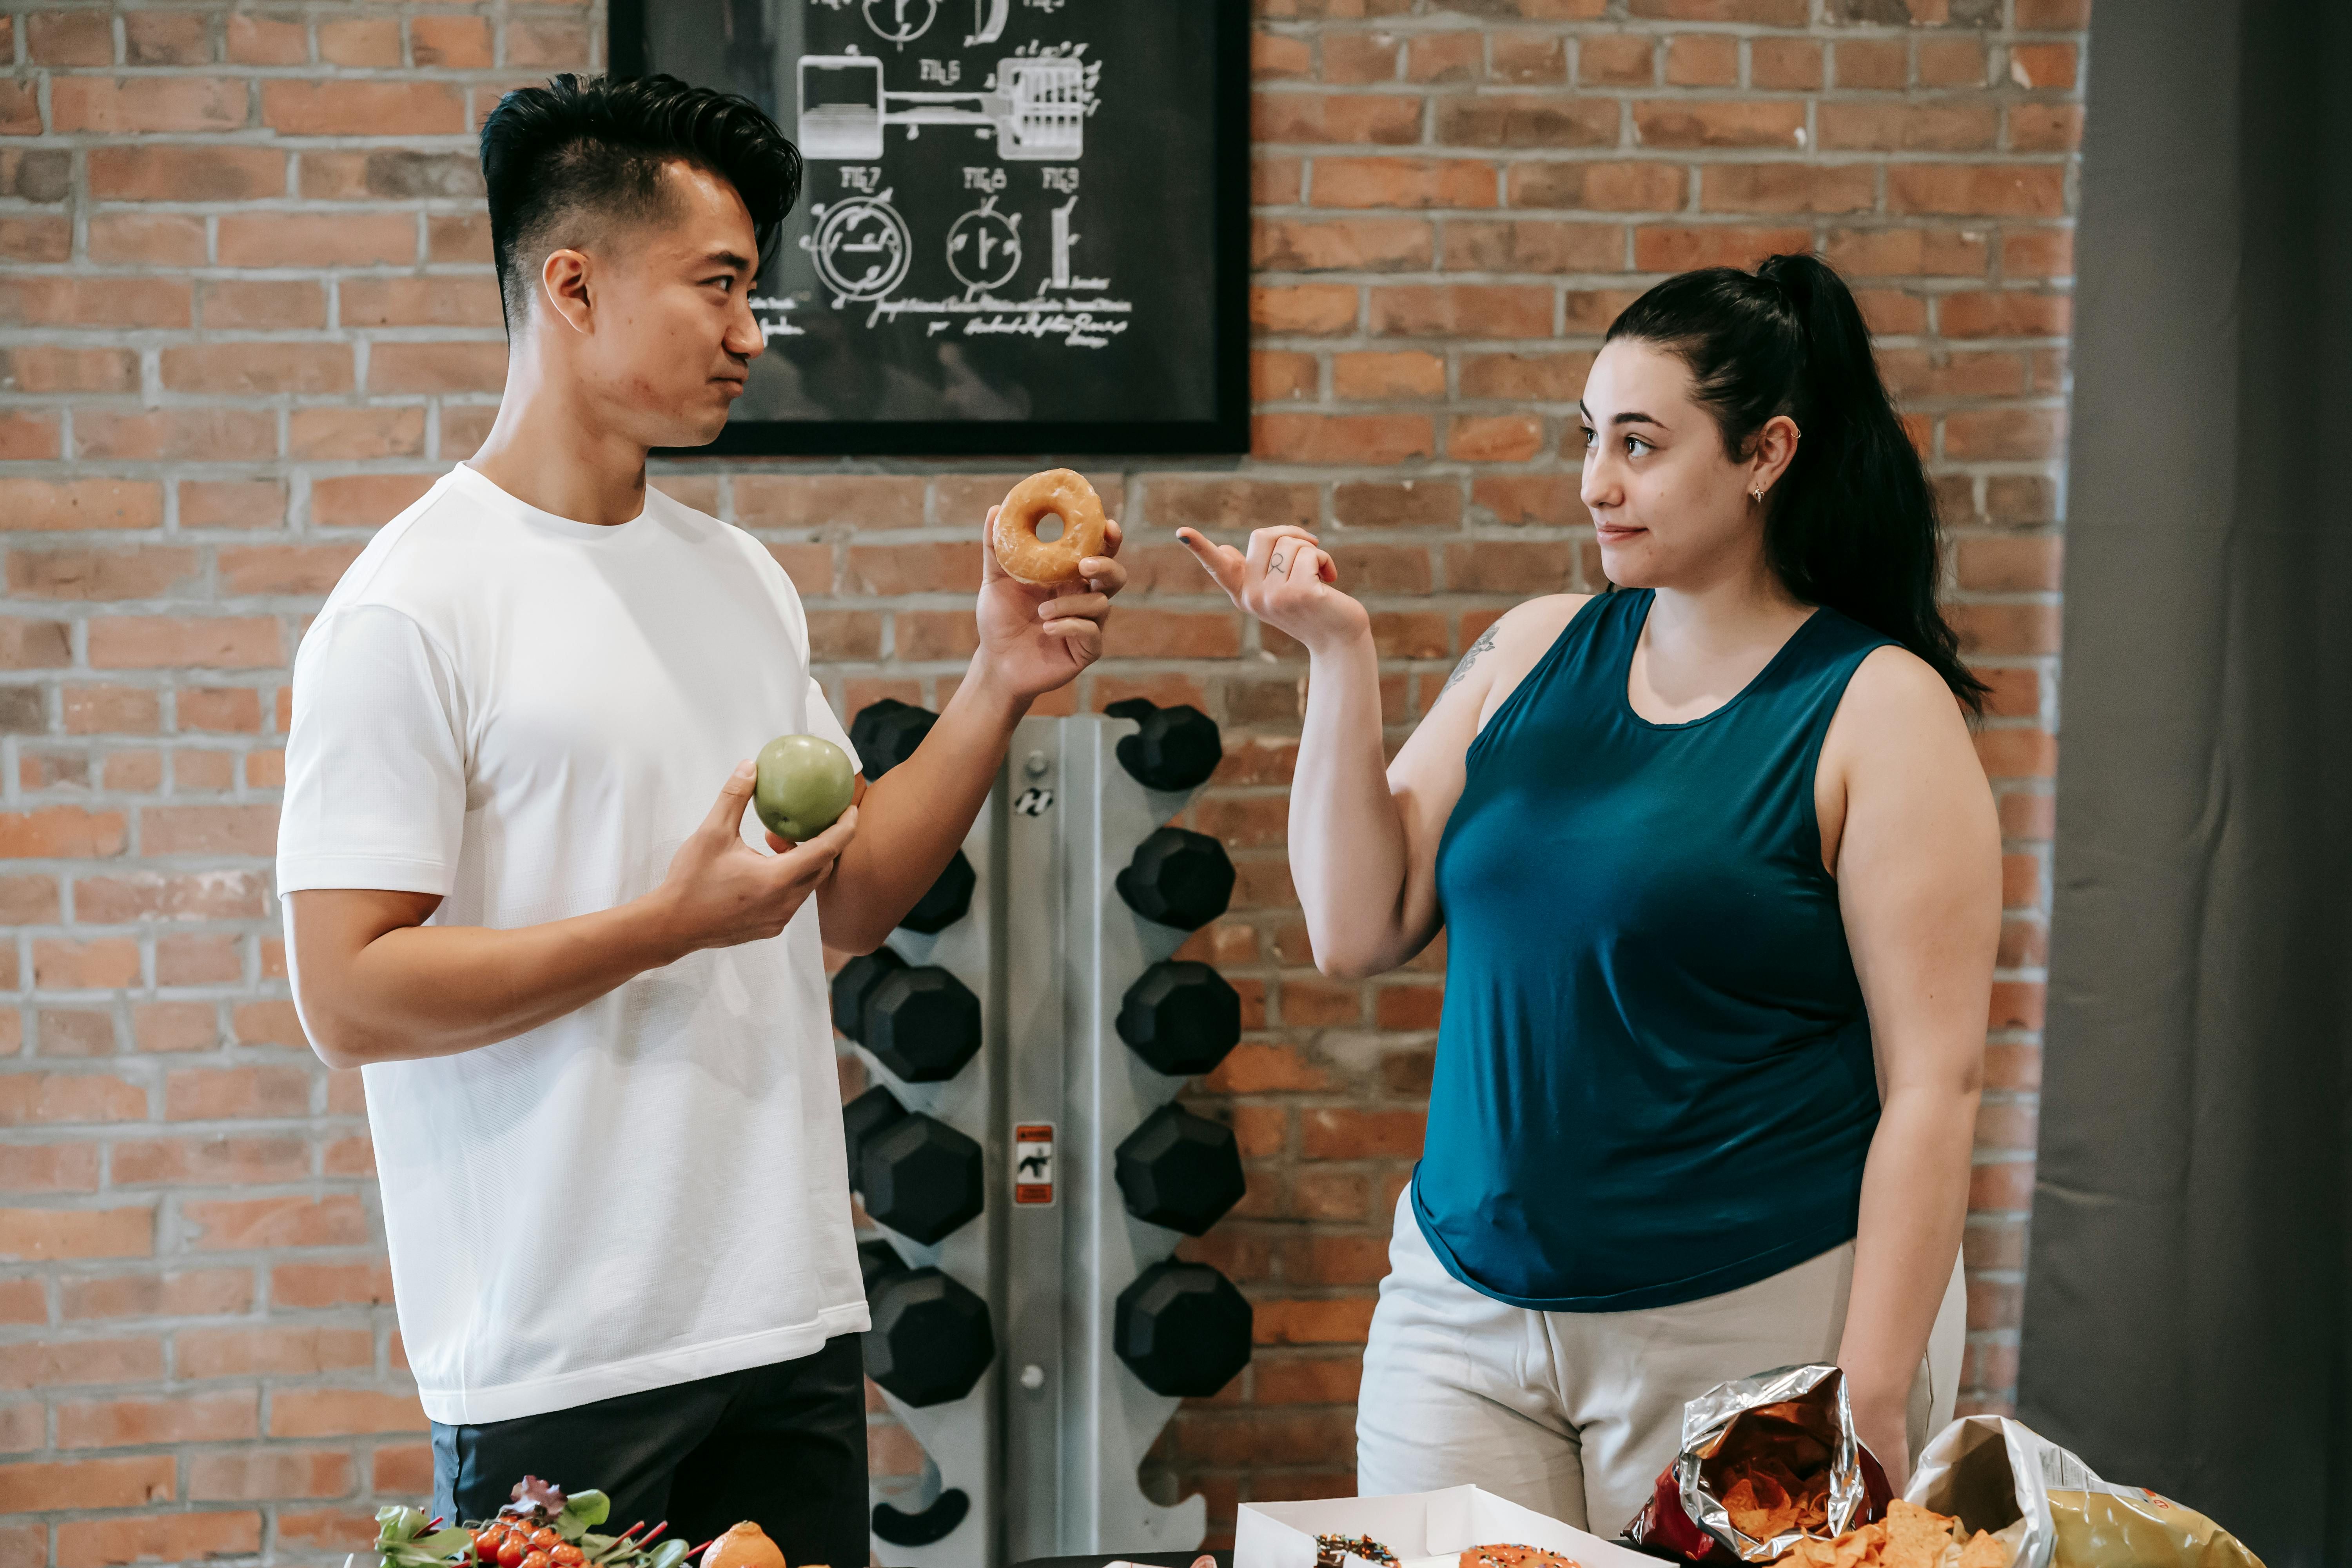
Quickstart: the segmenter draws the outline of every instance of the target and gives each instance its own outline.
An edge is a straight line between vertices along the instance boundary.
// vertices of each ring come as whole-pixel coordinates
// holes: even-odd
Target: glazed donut
[[[1075,470],[1059,468],[1034,474],[1014,486],[1003,500],[994,522],[992,546],[999,563],[1009,575],[1029,585],[1056,585],[1077,581],[1082,559],[1104,553],[1107,523],[1100,500],[1091,485]],[[1064,525],[1060,537],[1050,541],[1037,538],[1037,525],[1046,515],[1059,516]]]

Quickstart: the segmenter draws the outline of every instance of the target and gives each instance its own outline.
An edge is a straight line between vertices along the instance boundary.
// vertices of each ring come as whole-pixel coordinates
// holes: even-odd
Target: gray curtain
[[[2039,1165],[2024,1307],[2019,1415],[2112,1479],[2150,1487],[2215,1517],[2276,1568],[2352,1563],[2352,5],[2346,0],[2101,0],[2094,19],[2082,192],[2051,986]]]

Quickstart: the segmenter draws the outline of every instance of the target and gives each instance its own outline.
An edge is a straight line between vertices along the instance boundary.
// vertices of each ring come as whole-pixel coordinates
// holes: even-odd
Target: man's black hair
[[[799,152],[770,117],[748,98],[688,85],[671,76],[585,79],[568,73],[505,94],[483,122],[481,149],[495,259],[509,330],[528,318],[528,303],[545,256],[607,226],[658,220],[666,209],[660,172],[669,162],[684,161],[726,179],[751,213],[761,257],[765,259],[800,190],[803,164]]]

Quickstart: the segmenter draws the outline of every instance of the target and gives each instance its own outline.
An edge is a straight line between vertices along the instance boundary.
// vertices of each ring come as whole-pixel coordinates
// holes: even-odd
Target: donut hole
[[[1050,511],[1040,514],[1034,531],[1035,538],[1041,542],[1053,542],[1062,538],[1066,530],[1065,520],[1058,515]]]

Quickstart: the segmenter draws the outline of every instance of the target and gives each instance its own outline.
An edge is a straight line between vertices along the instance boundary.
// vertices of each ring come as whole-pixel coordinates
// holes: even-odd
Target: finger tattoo
[[[1279,573],[1283,571],[1285,563],[1284,557],[1281,553],[1277,552],[1272,555],[1270,563],[1270,573]]]

